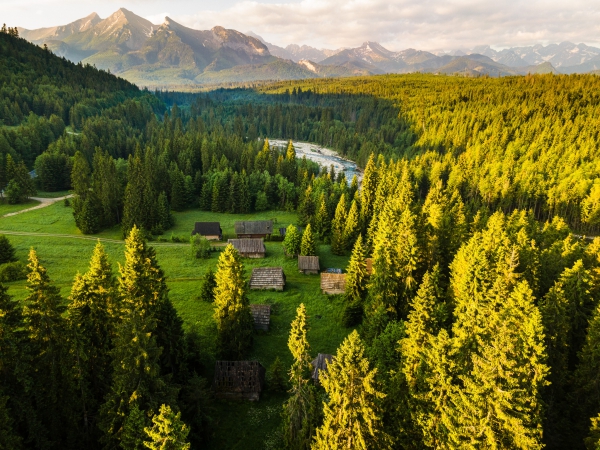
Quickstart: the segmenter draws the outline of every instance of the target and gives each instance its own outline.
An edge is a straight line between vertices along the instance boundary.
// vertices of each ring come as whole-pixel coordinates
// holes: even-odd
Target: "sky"
[[[269,42],[282,46],[293,43],[331,49],[360,46],[364,41],[377,41],[390,50],[398,51],[408,48],[427,50],[445,50],[468,49],[478,45],[489,45],[498,49],[507,47],[554,43],[565,41],[600,46],[600,0],[333,0],[241,0],[9,0],[0,0],[0,20],[8,25],[31,29],[66,24],[95,12],[104,19],[121,7],[126,8],[156,24],[163,23],[165,15],[190,28],[208,29],[218,25],[244,32],[253,31]]]

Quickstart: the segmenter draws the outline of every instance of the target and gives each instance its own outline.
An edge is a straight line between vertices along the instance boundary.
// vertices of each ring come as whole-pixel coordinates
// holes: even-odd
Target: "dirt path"
[[[34,210],[40,209],[46,207],[63,200],[67,198],[71,198],[73,195],[67,195],[67,196],[55,198],[45,198],[31,197],[30,199],[41,203],[33,207],[10,213],[4,215],[1,217],[9,217],[13,216]]]
[[[65,234],[42,233],[34,232],[10,231],[0,230],[0,234],[16,236],[43,237],[60,238],[75,239],[93,241],[99,241],[104,243],[119,244],[125,244],[124,240],[111,239],[107,238],[101,238],[92,236],[88,236]],[[182,243],[156,242],[149,242],[149,245],[155,247],[186,247],[190,244]]]

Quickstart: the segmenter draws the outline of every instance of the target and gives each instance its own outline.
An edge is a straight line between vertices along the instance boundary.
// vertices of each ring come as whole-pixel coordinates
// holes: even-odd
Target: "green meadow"
[[[255,334],[253,351],[249,358],[259,360],[267,369],[278,356],[288,367],[291,363],[291,356],[287,347],[288,332],[297,307],[301,303],[306,304],[311,328],[309,335],[312,353],[333,353],[350,330],[340,325],[343,306],[340,297],[322,295],[319,276],[302,275],[297,269],[297,260],[284,256],[281,242],[266,242],[267,257],[263,259],[245,259],[244,263],[248,280],[253,267],[283,266],[287,281],[284,292],[268,291],[249,291],[250,303],[268,304],[272,306],[271,327],[269,332],[259,332]],[[214,338],[213,305],[199,300],[198,295],[202,277],[209,267],[216,269],[219,248],[206,260],[192,259],[189,243],[172,243],[171,236],[188,240],[195,221],[217,221],[221,223],[225,239],[234,237],[234,223],[238,220],[275,220],[274,228],[284,227],[297,221],[296,213],[277,211],[243,215],[221,214],[193,210],[174,214],[175,226],[161,237],[165,242],[150,242],[155,248],[159,262],[166,275],[171,298],[187,329],[194,329],[200,334],[204,346],[205,375],[210,385],[214,363]],[[123,262],[123,244],[120,228],[109,229],[91,237],[82,235],[75,226],[71,208],[61,201],[47,207],[6,218],[0,218],[0,233],[7,232],[20,260],[26,261],[29,249],[34,248],[55,284],[60,287],[65,300],[69,295],[71,284],[76,273],[85,271],[97,238],[109,240],[103,243],[114,265],[115,273],[118,274],[118,264]],[[218,401],[211,415],[217,424],[211,448],[276,448],[276,430],[280,422],[281,405],[286,395],[265,392],[258,403]],[[348,258],[332,255],[328,246],[320,245],[319,252],[322,267],[347,267]],[[27,296],[26,281],[8,283],[10,294],[21,300]],[[31,233],[26,235],[13,235],[8,233]]]

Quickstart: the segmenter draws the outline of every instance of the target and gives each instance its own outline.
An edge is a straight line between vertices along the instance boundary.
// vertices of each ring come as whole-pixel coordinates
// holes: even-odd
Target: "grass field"
[[[15,205],[8,204],[7,199],[0,199],[0,219],[3,215],[15,212],[25,209],[33,207],[39,204],[39,202],[34,200],[30,200],[24,203]]]
[[[319,276],[304,276],[297,271],[297,260],[285,257],[280,242],[266,242],[267,258],[244,261],[248,279],[253,267],[282,266],[287,278],[285,292],[265,291],[249,291],[250,303],[267,303],[272,304],[271,331],[256,333],[251,358],[260,361],[267,369],[278,356],[287,367],[291,362],[287,341],[290,324],[300,303],[306,304],[311,328],[309,335],[312,353],[333,353],[349,331],[341,326],[342,304],[340,298],[321,295]],[[36,236],[8,236],[16,249],[18,258],[25,261],[30,247],[35,248],[44,266],[64,297],[68,297],[75,273],[86,271],[95,241],[85,240],[74,224],[72,209],[59,202],[48,207],[7,218],[0,218],[0,231],[58,234],[66,237]],[[155,246],[159,263],[166,273],[171,298],[187,328],[194,328],[199,331],[206,345],[206,376],[210,381],[214,365],[213,340],[214,333],[213,305],[199,301],[197,297],[201,278],[209,267],[216,268],[218,253],[213,253],[210,259],[198,260],[191,258],[189,244],[150,243]],[[217,401],[214,416],[217,431],[210,447],[216,449],[257,449],[274,448],[274,433],[280,422],[281,405],[286,396],[266,393],[258,403]],[[225,239],[233,237],[234,221],[248,219],[257,220],[272,219],[277,221],[273,228],[283,227],[296,222],[296,215],[288,212],[271,211],[252,215],[217,214],[190,210],[174,214],[176,224],[162,237],[169,239],[171,235],[188,238],[195,221],[220,221]],[[318,248],[322,267],[346,267],[348,258],[335,256],[330,253],[329,246],[322,245]],[[104,244],[117,273],[119,262],[123,261],[123,243],[108,242]],[[11,295],[22,300],[27,296],[26,282],[8,283]],[[121,231],[118,227],[99,233],[96,237],[113,240],[121,240]]]

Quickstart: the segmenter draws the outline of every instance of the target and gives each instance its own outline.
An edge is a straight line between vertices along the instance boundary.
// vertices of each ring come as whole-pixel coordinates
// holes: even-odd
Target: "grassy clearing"
[[[0,219],[3,215],[7,214],[20,211],[29,208],[33,207],[39,204],[40,202],[34,200],[30,200],[24,203],[20,204],[12,205],[7,203],[6,199],[0,199]]]
[[[55,198],[64,197],[70,194],[70,191],[47,192],[42,191],[38,191],[35,196],[35,197],[42,198]]]
[[[244,261],[248,279],[253,267],[283,266],[287,279],[285,292],[265,291],[249,291],[250,303],[270,303],[273,311],[270,332],[256,333],[251,358],[260,361],[267,369],[278,356],[287,365],[291,364],[291,356],[287,348],[287,341],[290,324],[300,303],[306,304],[311,328],[309,339],[313,353],[333,353],[350,330],[343,328],[340,323],[343,307],[341,299],[320,294],[320,277],[301,275],[297,269],[297,260],[284,257],[281,242],[266,242],[267,258]],[[212,304],[202,302],[197,299],[201,278],[209,267],[216,268],[218,253],[214,253],[208,260],[196,260],[191,257],[189,245],[167,246],[155,243],[159,263],[166,273],[171,299],[188,328],[196,328],[201,334],[206,345],[206,371],[202,375],[211,380],[214,364],[213,343],[214,329]],[[217,426],[211,448],[217,449],[228,448],[260,449],[273,448],[274,434],[280,422],[281,405],[286,396],[266,393],[259,403],[217,401],[214,417]],[[8,236],[16,249],[18,258],[25,262],[29,248],[34,247],[52,279],[61,289],[61,293],[66,298],[69,294],[74,274],[86,270],[95,242],[63,237]],[[82,236],[73,223],[72,209],[59,202],[48,207],[7,218],[0,218],[0,230],[64,234]],[[163,237],[169,239],[171,235],[188,238],[195,221],[220,221],[225,240],[234,236],[234,222],[238,220],[276,220],[275,228],[284,227],[298,220],[294,213],[274,211],[248,215],[219,214],[191,210],[174,214],[176,223]],[[332,255],[328,246],[320,245],[321,267],[346,267],[348,258]],[[123,243],[106,243],[105,247],[117,272],[119,263],[123,262]],[[11,295],[22,300],[27,296],[26,283],[22,281],[9,284]],[[121,239],[121,230],[117,227],[98,234],[100,238]]]

